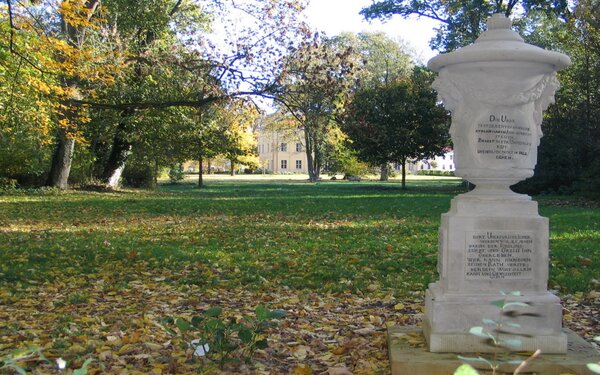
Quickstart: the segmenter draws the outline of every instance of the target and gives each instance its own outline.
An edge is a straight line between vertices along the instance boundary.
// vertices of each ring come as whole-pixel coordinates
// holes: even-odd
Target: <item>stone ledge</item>
[[[463,362],[453,353],[432,353],[428,350],[424,336],[421,328],[412,326],[407,327],[401,326],[393,326],[388,329],[388,346],[392,375],[451,375]],[[592,375],[593,373],[587,369],[586,364],[600,361],[600,352],[572,331],[564,329],[568,342],[568,354],[543,354],[532,361],[520,374],[534,374],[555,375],[565,374],[580,375]],[[497,374],[513,374],[516,365],[501,367]],[[491,370],[477,363],[470,363],[483,374],[491,374]],[[527,358],[514,354],[510,359]]]

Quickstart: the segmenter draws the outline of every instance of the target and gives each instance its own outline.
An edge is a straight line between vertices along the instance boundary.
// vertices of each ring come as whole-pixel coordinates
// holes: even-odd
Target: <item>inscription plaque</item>
[[[517,162],[527,159],[532,151],[533,137],[530,126],[524,121],[518,113],[508,113],[511,111],[497,111],[499,112],[488,113],[479,118],[476,125],[475,132],[476,141],[475,145],[477,156],[486,160],[500,161],[501,160]]]
[[[529,279],[533,277],[532,269],[534,245],[534,231],[490,231],[475,231],[466,233],[466,259],[465,276],[467,280]]]

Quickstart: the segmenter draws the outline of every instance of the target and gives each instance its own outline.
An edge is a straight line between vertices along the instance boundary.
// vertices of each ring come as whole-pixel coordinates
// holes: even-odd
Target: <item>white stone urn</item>
[[[433,85],[447,109],[452,112],[451,134],[454,145],[456,174],[475,184],[477,189],[453,198],[449,212],[442,215],[439,236],[438,271],[441,279],[429,285],[425,300],[424,332],[431,352],[492,352],[496,349],[487,345],[481,338],[470,334],[470,329],[489,319],[500,321],[505,318],[493,302],[503,297],[501,292],[518,291],[520,296],[509,297],[527,306],[516,312],[512,328],[505,328],[503,334],[520,336],[517,350],[534,351],[539,348],[545,353],[567,353],[567,339],[562,327],[562,309],[559,298],[548,291],[549,243],[549,219],[539,216],[537,203],[528,196],[511,192],[510,186],[533,175],[537,159],[537,147],[542,136],[541,125],[543,112],[554,99],[555,92],[559,86],[555,73],[571,64],[568,56],[529,45],[511,28],[511,21],[499,13],[488,19],[488,29],[471,45],[429,60],[428,67],[440,73]]]
[[[440,73],[433,85],[447,109],[452,112],[452,123],[450,131],[454,145],[456,174],[477,185],[480,191],[502,189],[508,191],[509,186],[532,176],[537,160],[537,147],[542,136],[541,124],[543,112],[554,99],[554,93],[560,87],[555,73],[571,64],[569,57],[563,54],[549,51],[524,43],[523,39],[511,28],[511,21],[502,14],[496,14],[488,20],[488,28],[473,44],[450,53],[437,56],[429,61],[428,67]]]

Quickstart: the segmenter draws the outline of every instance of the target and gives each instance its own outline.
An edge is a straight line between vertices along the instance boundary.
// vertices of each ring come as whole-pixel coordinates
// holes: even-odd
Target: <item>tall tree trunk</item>
[[[156,186],[158,185],[159,167],[160,166],[158,157],[157,159],[156,157],[154,161],[155,163],[154,167],[154,171],[153,178],[154,186]]]
[[[207,174],[209,174],[210,175],[212,171],[211,172],[212,166],[212,159],[209,158],[207,161]]]
[[[402,168],[402,189],[405,190],[406,188],[406,158],[404,158],[401,160]]]
[[[201,154],[200,154],[198,159],[199,163],[199,171],[198,184],[198,188],[200,188],[204,187],[203,180],[203,158]]]
[[[230,160],[231,169],[230,170],[230,175],[233,176],[235,175],[235,165],[233,160]]]
[[[307,166],[309,177],[309,182],[317,182],[319,177],[320,172],[318,162],[317,160],[318,156],[314,150],[315,146],[314,141],[311,136],[311,132],[309,130],[305,130],[305,138],[307,162]]]
[[[380,181],[388,181],[389,179],[389,164],[386,162],[381,165],[380,177]]]
[[[73,129],[60,127],[57,134],[58,144],[52,159],[51,167],[47,183],[48,186],[56,187],[62,189],[68,188],[68,180],[70,173],[75,144],[75,140],[71,137]],[[63,17],[61,20],[61,32],[68,45],[74,48],[81,50],[85,39],[85,27],[72,25]],[[67,91],[74,93],[69,99],[79,99],[78,89],[80,85],[79,78],[69,78],[61,75],[60,79]],[[66,105],[62,112],[61,117],[69,122],[69,127],[74,127],[76,122],[77,116],[76,110]],[[88,21],[91,19],[99,5],[100,0],[87,0],[84,5],[88,12]]]
[[[100,177],[102,181],[112,188],[117,188],[118,186],[120,176],[124,168],[126,161],[130,154],[131,150],[131,145],[125,138],[127,134],[127,121],[134,115],[134,110],[129,109],[121,112],[121,116],[115,132],[109,157],[104,167]]]
[[[55,187],[61,189],[68,189],[68,180],[70,173],[75,144],[75,140],[69,137],[68,131],[63,128],[59,128],[57,135],[57,145],[52,158],[51,167],[47,182],[47,186]]]

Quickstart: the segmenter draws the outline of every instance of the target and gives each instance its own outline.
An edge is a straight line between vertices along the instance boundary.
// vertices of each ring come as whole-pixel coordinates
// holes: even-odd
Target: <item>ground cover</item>
[[[49,359],[63,357],[73,369],[91,357],[90,372],[117,373],[177,373],[213,371],[203,362],[191,362],[177,340],[159,323],[167,316],[190,317],[213,306],[222,306],[226,315],[239,318],[243,314],[251,314],[258,304],[287,311],[287,316],[268,333],[269,348],[257,351],[252,364],[236,363],[228,365],[228,371],[278,373],[320,373],[332,368],[347,369],[355,373],[387,373],[389,366],[385,349],[385,324],[419,324],[425,286],[436,278],[437,236],[440,214],[448,210],[450,199],[465,189],[458,179],[414,180],[407,191],[400,190],[397,184],[330,182],[311,184],[300,181],[217,181],[210,179],[207,189],[194,189],[192,183],[162,186],[156,191],[89,192],[85,191],[0,194],[0,358],[17,348],[36,344]],[[550,217],[552,258],[551,287],[558,290],[565,300],[566,323],[588,338],[598,334],[597,308],[598,272],[600,268],[600,207],[585,200],[548,196],[539,198],[541,215]],[[40,364],[37,371],[46,372],[54,365]],[[414,345],[422,345],[418,338],[414,338]]]

